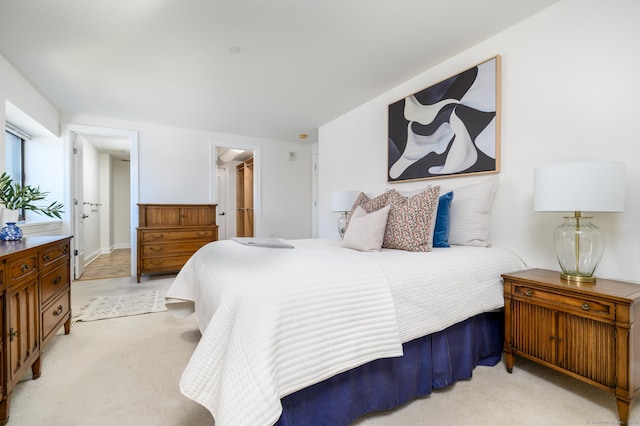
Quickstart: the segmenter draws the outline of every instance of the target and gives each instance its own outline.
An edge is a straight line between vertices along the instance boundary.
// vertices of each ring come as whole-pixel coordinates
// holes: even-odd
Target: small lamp
[[[595,282],[594,273],[602,257],[604,249],[604,232],[591,223],[591,217],[582,216],[582,212],[624,212],[625,176],[625,164],[620,162],[596,161],[551,165],[534,170],[534,211],[574,211],[574,216],[565,218],[565,222],[556,229],[554,238],[556,254],[562,271],[561,278],[571,281],[582,282]]]
[[[338,232],[341,238],[343,237],[346,230],[348,215],[352,208],[355,201],[359,194],[359,191],[345,190],[339,190],[337,191],[333,191],[331,195],[331,205],[332,211],[342,213],[338,221]]]

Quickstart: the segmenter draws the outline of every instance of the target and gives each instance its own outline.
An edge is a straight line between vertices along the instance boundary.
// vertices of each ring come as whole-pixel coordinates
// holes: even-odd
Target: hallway
[[[116,249],[110,253],[100,255],[86,266],[82,275],[78,280],[79,281],[100,279],[131,276],[131,249]]]

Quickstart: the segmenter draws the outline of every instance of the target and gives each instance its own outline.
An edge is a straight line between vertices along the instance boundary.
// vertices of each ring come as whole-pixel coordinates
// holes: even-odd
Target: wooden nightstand
[[[624,424],[628,421],[629,407],[635,393],[640,388],[640,324],[633,326],[636,320],[640,321],[640,285],[624,282],[598,278],[596,283],[580,284],[562,280],[559,272],[539,269],[503,274],[505,307],[505,349],[507,371],[512,372],[515,354],[522,356],[616,395],[620,421]]]

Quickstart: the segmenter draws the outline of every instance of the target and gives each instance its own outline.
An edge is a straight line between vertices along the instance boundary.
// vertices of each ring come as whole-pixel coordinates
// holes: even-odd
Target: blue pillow
[[[433,247],[450,247],[448,242],[450,219],[450,208],[454,193],[451,191],[440,196],[438,206],[433,239]]]

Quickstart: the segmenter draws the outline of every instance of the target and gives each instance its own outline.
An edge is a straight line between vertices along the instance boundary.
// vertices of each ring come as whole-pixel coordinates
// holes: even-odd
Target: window
[[[6,123],[5,142],[5,172],[12,178],[13,182],[19,183],[20,185],[24,186],[24,148],[25,140],[30,139],[30,136],[9,123]],[[24,210],[20,208],[19,216],[19,220],[24,220]]]

